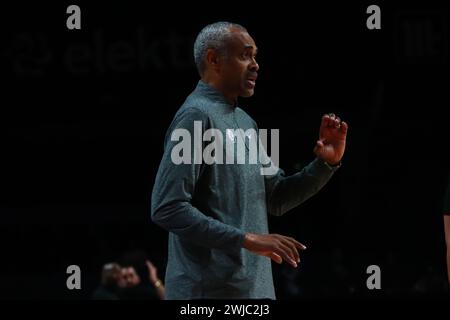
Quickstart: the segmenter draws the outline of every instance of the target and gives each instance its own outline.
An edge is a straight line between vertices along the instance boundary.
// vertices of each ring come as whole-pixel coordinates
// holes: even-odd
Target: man
[[[204,132],[212,128],[220,131],[227,140],[228,129],[257,130],[256,124],[237,104],[238,97],[249,97],[253,95],[259,67],[255,59],[257,48],[254,41],[245,28],[239,25],[225,22],[219,22],[205,27],[198,35],[194,45],[194,57],[201,79],[196,88],[175,115],[166,135],[164,153],[157,175],[152,196],[152,220],[169,232],[169,254],[166,275],[166,299],[198,299],[209,298],[254,299],[275,298],[270,259],[278,263],[285,261],[295,268],[300,261],[298,250],[307,248],[294,239],[286,236],[268,233],[267,214],[281,215],[303,202],[325,185],[339,165],[344,152],[348,125],[333,114],[323,116],[319,139],[314,150],[317,158],[300,172],[290,177],[285,177],[283,171],[278,168],[273,175],[261,175],[262,163],[252,164],[206,164],[200,161],[191,161],[175,164],[172,157],[176,143],[172,134],[180,129],[194,137],[196,132],[195,123],[200,123]]]
[[[92,299],[97,300],[119,300],[117,293],[119,289],[125,287],[125,280],[122,274],[121,267],[116,263],[108,263],[103,266],[101,274],[101,283],[99,287],[94,291],[92,295]]]

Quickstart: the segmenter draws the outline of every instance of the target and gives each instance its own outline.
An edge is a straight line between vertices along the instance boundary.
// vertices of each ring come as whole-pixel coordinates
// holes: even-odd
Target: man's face
[[[227,91],[226,93],[233,96],[248,97],[253,96],[259,66],[256,61],[257,48],[255,42],[249,34],[238,29],[231,29],[232,35],[228,43],[226,57],[223,58],[220,67],[220,75],[224,89]]]
[[[123,285],[127,288],[133,287],[139,284],[140,283],[140,279],[135,270],[133,267],[129,267],[127,268],[123,268],[122,270],[122,274],[124,281]]]

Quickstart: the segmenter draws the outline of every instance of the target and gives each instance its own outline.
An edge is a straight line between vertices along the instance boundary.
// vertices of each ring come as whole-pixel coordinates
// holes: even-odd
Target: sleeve
[[[284,171],[278,168],[275,174],[265,176],[265,184],[268,210],[270,215],[280,216],[302,203],[317,193],[330,179],[338,167],[331,167],[318,157],[299,172],[293,175],[286,177]]]
[[[194,160],[195,147],[199,150],[194,138],[202,137],[200,131],[205,132],[209,123],[208,116],[199,110],[192,108],[176,116],[167,133],[165,141],[164,153],[157,174],[152,194],[151,211],[151,217],[154,223],[166,230],[198,245],[225,250],[234,250],[238,247],[242,247],[245,235],[243,231],[205,215],[191,203],[196,191],[196,186],[201,176],[204,164],[197,164],[193,161],[187,161],[177,164],[180,160],[175,158],[180,155],[179,149],[180,143],[184,143],[185,148],[182,153],[182,158],[186,160]],[[173,141],[173,137],[178,135],[183,136],[182,141]],[[197,121],[201,121],[200,125]]]

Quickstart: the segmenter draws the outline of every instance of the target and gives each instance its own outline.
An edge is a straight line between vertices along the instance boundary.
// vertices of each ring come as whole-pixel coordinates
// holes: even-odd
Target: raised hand
[[[315,155],[331,165],[338,164],[342,158],[345,150],[347,133],[348,129],[348,124],[332,113],[323,116],[319,132],[319,138],[314,149]]]

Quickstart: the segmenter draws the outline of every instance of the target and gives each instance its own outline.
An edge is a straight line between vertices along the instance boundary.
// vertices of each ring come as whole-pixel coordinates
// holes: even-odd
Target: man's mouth
[[[249,86],[254,87],[256,83],[257,75],[253,76],[247,77],[246,82]]]

